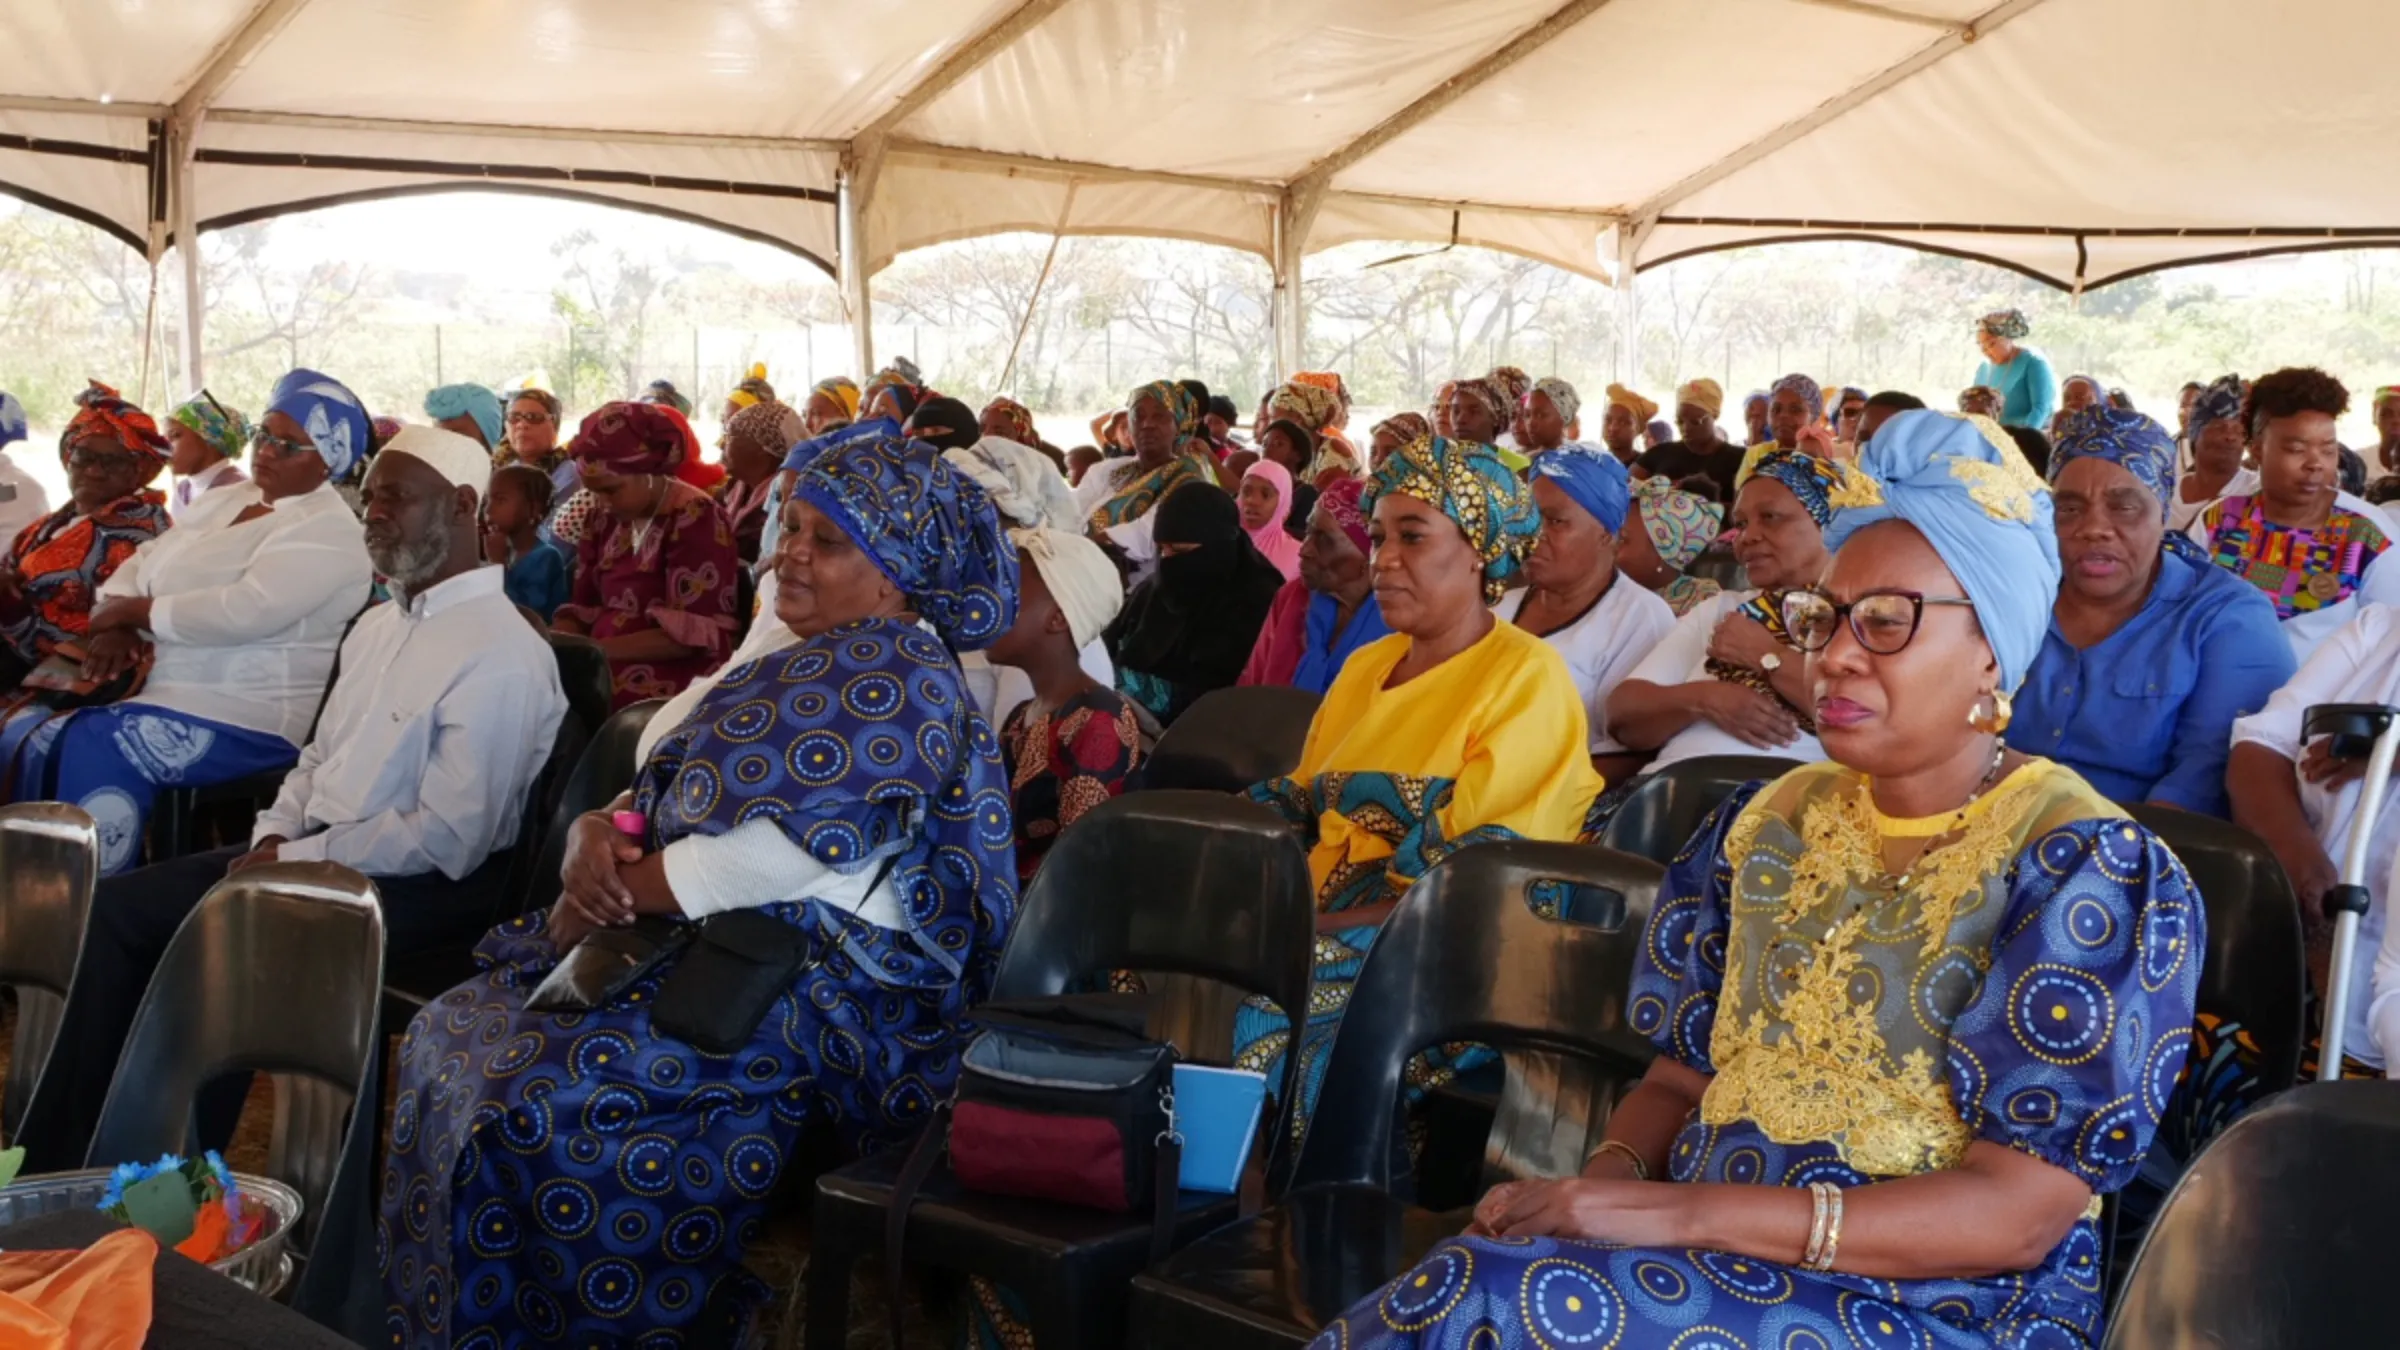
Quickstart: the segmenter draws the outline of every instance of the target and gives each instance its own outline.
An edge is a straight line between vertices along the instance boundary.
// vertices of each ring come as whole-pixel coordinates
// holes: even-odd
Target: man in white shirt
[[[106,880],[99,886],[54,1057],[28,1112],[21,1140],[45,1166],[79,1166],[143,990],[177,927],[213,885],[232,872],[276,860],[324,860],[349,866],[374,878],[383,908],[388,952],[395,957],[469,940],[491,921],[532,786],[553,745],[566,705],[550,648],[504,597],[501,568],[480,563],[476,503],[490,460],[471,440],[436,428],[410,427],[383,449],[364,481],[366,547],[396,598],[364,614],[342,646],[341,668],[317,731],[254,831],[252,845],[172,860]],[[240,1106],[238,1095],[203,1099],[203,1141],[220,1144]]]

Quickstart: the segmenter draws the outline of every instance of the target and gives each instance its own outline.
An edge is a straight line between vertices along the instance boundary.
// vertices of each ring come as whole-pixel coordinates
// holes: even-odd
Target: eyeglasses
[[[266,430],[262,425],[252,433],[251,442],[254,451],[263,451],[278,459],[316,453],[315,448],[310,441],[281,436]]]
[[[69,450],[65,461],[70,469],[92,469],[104,471],[120,470],[132,467],[135,458],[131,453],[94,448],[87,445],[79,445]]]
[[[512,425],[528,425],[546,423],[552,420],[548,412],[520,411],[512,410],[506,414],[506,422]]]
[[[1896,589],[1867,591],[1848,603],[1838,603],[1821,591],[1810,589],[1787,592],[1782,601],[1782,616],[1791,642],[1804,653],[1822,652],[1830,643],[1838,626],[1845,617],[1856,640],[1868,653],[1889,656],[1904,650],[1917,634],[1925,606],[1972,606],[1964,597],[1927,597],[1918,592]]]

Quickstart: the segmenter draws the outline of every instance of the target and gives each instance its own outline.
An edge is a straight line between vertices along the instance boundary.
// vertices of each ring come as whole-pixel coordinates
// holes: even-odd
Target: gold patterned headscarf
[[[1371,514],[1373,500],[1391,492],[1409,496],[1435,507],[1457,524],[1476,554],[1483,560],[1482,577],[1486,604],[1499,602],[1537,540],[1541,520],[1528,488],[1488,444],[1422,436],[1388,455],[1374,473],[1366,506]]]

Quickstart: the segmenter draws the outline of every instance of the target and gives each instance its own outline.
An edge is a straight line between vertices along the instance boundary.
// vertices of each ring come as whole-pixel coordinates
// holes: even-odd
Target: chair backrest
[[[588,637],[550,632],[546,635],[556,660],[562,689],[570,712],[579,722],[586,737],[594,734],[609,718],[613,692],[609,662],[599,644]]]
[[[4,1094],[0,1096],[0,1123],[13,1141],[25,1106],[51,1050],[78,955],[98,871],[97,828],[91,816],[75,806],[46,802],[0,806],[0,982],[17,994],[17,1013]]]
[[[1713,549],[1704,552],[1685,567],[1687,573],[1697,578],[1714,581],[1727,591],[1749,590],[1746,573],[1738,559],[1729,552],[1719,552]]]
[[[374,883],[352,870],[326,862],[264,864],[230,876],[209,893],[184,921],[162,957],[141,1002],[95,1130],[86,1165],[103,1166],[186,1151],[197,1091],[219,1075],[263,1071],[274,1078],[275,1114],[267,1173],[298,1191],[305,1204],[298,1251],[305,1256],[343,1168],[370,1169],[377,1102],[359,1100],[374,1076],[377,1019],[384,960],[384,927]]]
[[[1401,1088],[1406,1061],[1426,1048],[1455,1041],[1560,1054],[1592,1062],[1603,1074],[1622,1079],[1640,1076],[1655,1054],[1647,1038],[1632,1029],[1626,1014],[1632,971],[1661,873],[1654,863],[1594,847],[1534,841],[1504,841],[1463,848],[1419,879],[1386,922],[1352,988],[1299,1157],[1294,1183],[1355,1182],[1389,1187]],[[1623,906],[1584,906],[1591,922],[1550,920],[1534,912],[1532,895],[1545,881],[1621,893]],[[1534,1117],[1520,1110],[1521,1131]]]
[[[2262,838],[2228,822],[2175,808],[2143,803],[2126,807],[2135,819],[2155,832],[2183,863],[2200,890],[2206,913],[2207,950],[2195,1001],[2196,1010],[2245,1031],[2259,1050],[2257,1097],[2281,1091],[2294,1083],[2308,1031],[2303,943],[2296,902],[2287,875]]]
[[[1252,784],[1288,774],[1297,766],[1320,696],[1288,687],[1240,686],[1213,690],[1196,701],[1167,730],[1140,772],[1144,788],[1237,792]]]
[[[665,700],[648,700],[629,705],[608,716],[582,749],[551,805],[548,821],[517,903],[517,914],[548,906],[557,899],[567,833],[578,815],[603,807],[630,786],[639,766],[635,756],[639,739]]]
[[[2400,1169],[2387,1164],[2400,1153],[2400,1084],[2377,1080],[2310,1084],[2293,1089],[2244,1117],[2216,1139],[2186,1172],[2147,1234],[2108,1328],[2103,1350],[2182,1350],[2193,1345],[2273,1350],[2388,1344],[2393,1328],[2389,1289],[2391,1253],[2400,1246]]]
[[[1605,826],[1600,843],[1665,865],[1673,862],[1709,814],[1743,783],[1778,779],[1799,765],[1797,760],[1771,756],[1699,756],[1671,764],[1646,777]]]
[[[1094,808],[1057,839],[1024,896],[991,990],[993,999],[1036,999],[1061,994],[1079,982],[1120,969],[1200,977],[1268,998],[1287,1015],[1294,1044],[1305,1021],[1311,975],[1315,910],[1307,861],[1291,829],[1268,808],[1220,793],[1164,790],[1124,795]],[[1276,1101],[1291,1102],[1298,1056],[1287,1056],[1287,1074]]]

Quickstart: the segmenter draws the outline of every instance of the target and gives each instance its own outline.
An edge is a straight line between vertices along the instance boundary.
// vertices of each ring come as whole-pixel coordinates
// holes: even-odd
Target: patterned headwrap
[[[1808,408],[1812,417],[1821,418],[1825,411],[1822,389],[1818,383],[1804,374],[1794,373],[1775,381],[1770,387],[1770,399],[1773,395],[1787,392],[1795,394]]]
[[[2051,495],[2002,428],[1991,420],[1926,410],[1901,412],[1886,422],[1852,464],[1836,464],[1835,515],[1824,540],[1832,552],[1863,527],[1893,518],[1911,524],[1924,536],[1965,590],[2000,668],[2002,692],[2013,692],[2022,682],[2048,632],[2061,573]]]
[[[1540,393],[1550,400],[1564,422],[1572,424],[1578,420],[1580,408],[1580,396],[1572,385],[1563,379],[1551,375],[1536,381],[1531,392]]]
[[[2372,409],[2378,409],[2386,402],[2393,399],[2400,398],[2400,385],[2388,385],[2375,388],[2370,405]]]
[[[1322,434],[1340,412],[1341,402],[1333,391],[1322,386],[1296,382],[1282,384],[1269,396],[1270,419],[1291,421],[1314,437]]]
[[[2030,335],[2030,323],[2021,310],[2011,308],[1986,314],[1979,321],[1980,332],[2011,341],[2020,340]]]
[[[2227,374],[2208,384],[2194,400],[2187,434],[2196,443],[2204,427],[2218,420],[2237,420],[2241,415],[2244,398],[2241,378],[2236,374]]]
[[[1005,438],[1018,444],[1031,447],[1040,443],[1034,417],[1026,406],[1016,400],[1004,396],[993,398],[981,411],[978,423],[1000,416],[1006,428]]]
[[[1313,509],[1324,511],[1339,527],[1362,554],[1371,553],[1371,537],[1365,499],[1366,481],[1356,477],[1344,477],[1333,482],[1321,491]]]
[[[1656,554],[1668,568],[1680,570],[1704,551],[1722,529],[1724,506],[1697,494],[1677,488],[1664,477],[1653,476],[1634,485],[1635,506]]]
[[[833,400],[842,408],[846,419],[855,420],[859,413],[862,402],[862,391],[850,378],[837,375],[818,381],[812,388],[812,394],[822,394]]]
[[[479,384],[461,383],[435,388],[426,395],[423,404],[424,414],[437,421],[463,416],[470,419],[481,433],[487,448],[501,445],[504,432],[504,409],[499,394]]]
[[[133,404],[122,399],[115,389],[94,380],[76,398],[77,410],[59,439],[62,461],[73,445],[88,438],[109,441],[152,465],[165,464],[170,448],[151,417]]]
[[[2171,433],[2147,416],[2097,404],[2069,417],[2052,449],[2048,476],[2054,484],[2065,466],[2076,459],[2099,458],[2122,467],[2159,500],[2162,519],[2167,517],[2174,500],[2178,469],[2178,449]]]
[[[1397,493],[1416,498],[1436,508],[1457,524],[1482,563],[1483,594],[1487,605],[1499,602],[1538,538],[1540,519],[1526,487],[1489,446],[1478,442],[1431,437],[1414,441],[1391,454],[1374,474],[1367,510],[1385,494]]]
[[[1766,477],[1784,484],[1822,529],[1830,523],[1833,507],[1829,494],[1836,480],[1832,463],[1798,451],[1769,450],[1747,465],[1736,478],[1736,492],[1753,477]]]
[[[249,440],[251,429],[247,419],[238,411],[204,394],[181,403],[170,412],[169,420],[190,430],[219,453],[229,458],[238,457]]]
[[[804,438],[805,430],[800,413],[778,400],[767,399],[738,410],[724,425],[727,438],[739,436],[761,447],[779,459]]]
[[[1659,405],[1617,383],[1611,383],[1607,388],[1607,399],[1610,406],[1622,406],[1632,414],[1637,428],[1645,428],[1656,416],[1659,411]]]
[[[751,406],[757,403],[775,398],[775,392],[767,378],[767,367],[763,362],[753,364],[743,378],[727,396],[727,401],[733,404],[737,410]]]
[[[1126,408],[1128,414],[1145,399],[1156,399],[1167,410],[1176,426],[1178,442],[1199,435],[1200,412],[1190,393],[1173,380],[1158,380],[1139,386],[1127,397]]]
[[[1389,431],[1402,445],[1421,438],[1430,437],[1433,433],[1433,424],[1424,414],[1413,412],[1400,412],[1376,424],[1371,433],[1371,437],[1379,438]]]
[[[1466,395],[1485,405],[1498,428],[1504,431],[1512,421],[1514,402],[1504,390],[1489,377],[1459,381],[1448,387],[1453,393]]]
[[[851,441],[803,470],[795,494],[831,518],[857,543],[954,651],[981,650],[1007,630],[1016,618],[1020,579],[1018,557],[987,494],[927,445],[884,434]]]
[[[1293,375],[1291,383],[1322,389],[1334,396],[1336,407],[1335,416],[1327,425],[1337,425],[1352,405],[1352,399],[1342,376],[1337,372],[1328,371],[1316,372],[1303,371]]]
[[[1521,368],[1503,365],[1497,366],[1484,377],[1500,394],[1508,411],[1513,413],[1534,386],[1533,378]]]
[[[1678,406],[1688,405],[1700,407],[1713,419],[1722,415],[1724,396],[1721,386],[1712,379],[1700,378],[1685,382],[1677,391]]]
[[[294,369],[279,380],[273,388],[265,413],[283,413],[299,425],[327,466],[330,480],[344,481],[369,450],[372,432],[368,412],[352,390],[330,377],[309,369]]]
[[[860,404],[862,408],[872,404],[879,393],[888,390],[892,393],[902,418],[912,415],[928,395],[920,371],[914,363],[905,358],[895,358],[889,365],[870,379],[861,394]]]
[[[673,473],[688,453],[686,424],[673,411],[661,405],[624,401],[608,403],[585,416],[573,440],[573,458],[621,475]]]
[[[12,394],[0,390],[0,447],[28,439],[29,420],[22,403]]]
[[[406,424],[399,418],[387,415],[379,415],[370,419],[369,453],[379,452],[381,448],[405,429]],[[493,453],[498,463],[514,462],[514,454],[497,448]],[[498,456],[508,452],[509,458],[505,461],[498,461]]]
[[[1586,444],[1571,442],[1534,457],[1529,471],[1533,477],[1554,482],[1613,536],[1623,529],[1631,495],[1629,469],[1612,453]]]
[[[942,458],[983,488],[1007,525],[1060,531],[1079,531],[1083,525],[1071,489],[1051,461],[1037,450],[1005,438],[982,436],[970,447],[945,451]]]

